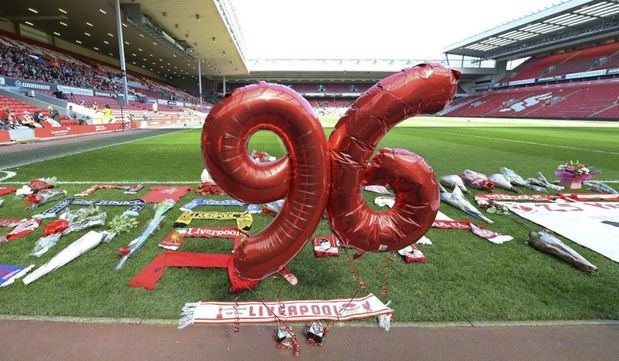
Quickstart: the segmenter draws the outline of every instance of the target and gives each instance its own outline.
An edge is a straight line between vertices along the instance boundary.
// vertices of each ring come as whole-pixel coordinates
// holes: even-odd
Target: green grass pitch
[[[514,221],[514,216],[489,215],[495,222],[489,228],[514,236],[514,240],[502,245],[494,245],[467,232],[446,230],[431,230],[428,235],[434,244],[420,247],[428,258],[426,264],[405,264],[400,258],[385,254],[368,254],[355,261],[360,276],[366,280],[368,288],[359,292],[380,294],[382,272],[389,280],[389,294],[396,321],[536,320],[551,319],[619,319],[619,265],[596,253],[571,242],[566,242],[599,268],[598,276],[590,277],[562,262],[530,248],[523,242],[534,224]],[[113,271],[118,259],[117,247],[125,245],[138,234],[153,214],[151,207],[140,215],[141,226],[109,244],[102,245],[62,268],[26,287],[20,282],[0,291],[0,314],[129,317],[176,319],[183,303],[201,300],[232,300],[235,296],[227,294],[228,280],[225,270],[183,269],[168,269],[154,292],[127,287],[129,280],[162,250],[157,245],[172,228],[172,223],[180,213],[178,207],[196,196],[193,192],[183,198],[167,215],[165,224],[119,272]],[[394,128],[383,140],[381,146],[406,148],[425,157],[439,175],[458,173],[467,168],[490,174],[498,171],[500,166],[508,166],[527,178],[541,171],[549,177],[560,162],[576,158],[604,172],[598,179],[619,180],[619,128],[499,127],[423,127]],[[188,130],[175,133],[11,169],[18,175],[10,181],[26,181],[32,178],[56,176],[61,181],[197,181],[203,166],[200,151],[200,130]],[[352,278],[346,256],[324,259],[315,258],[309,242],[304,249],[288,266],[299,279],[298,286],[289,286],[282,277],[268,278],[252,292],[244,292],[239,299],[317,299],[351,297],[359,286]],[[0,264],[40,265],[85,232],[69,235],[39,260],[28,256],[42,231],[41,227],[28,237],[0,246]],[[187,241],[180,250],[202,252],[230,252],[230,241],[196,239]],[[270,133],[260,133],[253,137],[250,146],[277,155],[284,155],[285,149]],[[0,208],[0,217],[24,217],[23,204],[5,195],[5,205]],[[119,190],[99,191],[89,198],[131,199]],[[270,216],[257,215],[251,231],[257,232],[269,224]],[[440,210],[455,219],[469,219],[463,213],[443,204]],[[71,194],[79,192],[89,185],[60,185]],[[197,221],[196,226],[226,226],[232,223]],[[331,233],[324,220],[316,231],[316,235]],[[121,211],[108,209],[110,218]]]

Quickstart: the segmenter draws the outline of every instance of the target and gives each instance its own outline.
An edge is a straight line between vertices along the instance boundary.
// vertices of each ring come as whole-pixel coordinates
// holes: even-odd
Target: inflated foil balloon
[[[382,138],[390,129],[403,120],[419,114],[433,114],[441,110],[454,96],[459,73],[438,64],[423,64],[402,71],[383,79],[357,99],[337,124],[330,137],[332,182],[328,207],[329,219],[333,230],[343,244],[365,252],[392,251],[401,249],[414,242],[426,233],[434,220],[440,204],[437,179],[432,169],[421,157],[406,150],[381,149],[373,158],[373,152]],[[368,207],[362,196],[361,187],[365,184],[390,186],[395,192],[396,204],[387,212],[376,211]]]
[[[247,239],[234,252],[234,266],[240,277],[253,280],[262,279],[280,270],[301,250],[316,228],[327,208],[332,229],[344,244],[365,252],[398,250],[414,242],[424,234],[432,224],[439,207],[438,182],[432,170],[420,156],[403,149],[382,149],[372,158],[374,150],[383,136],[400,121],[421,113],[434,113],[442,109],[454,96],[459,73],[438,64],[424,64],[399,72],[381,81],[361,96],[340,120],[327,143],[321,126],[308,102],[289,87],[261,82],[238,89],[211,110],[204,125],[202,137],[202,153],[209,172],[215,181],[226,193],[245,203],[267,203],[286,197],[284,205],[271,224],[258,234]],[[271,130],[282,138],[289,155],[269,163],[257,163],[249,157],[247,147],[249,138],[258,130]],[[361,188],[367,184],[389,186],[395,191],[395,206],[386,212],[373,211],[364,203]]]
[[[242,278],[255,280],[263,278],[280,270],[301,250],[316,228],[322,217],[326,205],[330,180],[328,164],[328,147],[324,132],[309,103],[293,90],[285,86],[261,82],[238,89],[211,110],[204,125],[202,137],[202,151],[209,173],[218,185],[229,195],[243,202],[252,204],[267,203],[286,197],[287,201],[272,223],[261,232],[249,238],[235,249],[234,266]],[[289,155],[271,163],[257,163],[249,157],[247,147],[249,139],[257,130],[271,130],[282,139]]]

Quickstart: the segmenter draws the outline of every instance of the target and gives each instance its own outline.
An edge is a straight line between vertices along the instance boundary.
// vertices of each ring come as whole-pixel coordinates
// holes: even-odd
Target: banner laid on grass
[[[323,320],[346,321],[384,315],[391,315],[393,311],[372,294],[359,298],[348,298],[342,299],[265,302],[254,301],[246,302],[207,302],[187,303],[183,308],[179,328],[183,328],[191,324],[232,324],[255,323],[296,322]]]
[[[618,263],[619,261],[619,202],[591,202],[549,203],[508,203],[504,203],[511,211],[520,216],[555,232],[579,244],[603,255]]]

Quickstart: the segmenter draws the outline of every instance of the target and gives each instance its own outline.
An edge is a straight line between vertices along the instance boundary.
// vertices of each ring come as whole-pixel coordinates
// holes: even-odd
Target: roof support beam
[[[127,76],[125,60],[124,47],[122,25],[121,13],[120,6],[120,0],[115,0],[115,7],[117,27],[117,35],[119,47],[119,59],[120,63],[123,92],[122,103],[124,105],[128,104],[128,91]]]

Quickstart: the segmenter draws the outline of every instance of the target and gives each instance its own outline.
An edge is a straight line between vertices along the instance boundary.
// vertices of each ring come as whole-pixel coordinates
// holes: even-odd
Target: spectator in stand
[[[20,125],[20,123],[17,118],[14,112],[9,110],[5,124],[11,129],[15,129],[19,127]]]
[[[66,99],[66,98],[63,92],[59,90],[57,90],[52,93],[56,98],[61,99]]]
[[[59,113],[56,109],[51,106],[48,106],[48,109],[49,113],[48,118],[50,118],[54,120],[56,122],[60,123],[61,118]]]
[[[114,119],[112,112],[112,111],[109,104],[106,104],[102,112],[103,112],[103,117],[105,122],[106,121],[107,123],[111,123]]]
[[[69,105],[69,107],[67,113],[67,118],[68,118],[77,122],[77,125],[87,125],[87,122],[83,119],[79,117],[79,116],[74,110],[72,105]]]
[[[13,77],[86,88],[93,88],[100,91],[115,93],[120,90],[119,74],[109,70],[104,70],[101,64],[91,64],[84,60],[71,59],[70,55],[59,56],[55,51],[24,44],[18,40],[8,39],[8,41],[0,43],[0,74]],[[197,99],[179,90],[157,83],[145,78],[138,78],[128,74],[129,80],[141,83],[154,93],[157,98],[196,103]],[[73,99],[73,94],[62,94],[63,98]]]
[[[3,107],[5,108],[0,109],[0,121],[6,120],[8,118],[9,108],[8,106]]]
[[[72,120],[77,118],[77,115],[73,109],[73,106],[71,105],[69,105],[67,112],[67,117]]]
[[[8,106],[6,106],[1,110],[0,111],[0,130],[8,130],[10,129],[8,121],[9,110]]]
[[[159,112],[158,111],[158,103],[156,102],[152,104],[152,111],[155,113]]]
[[[33,119],[40,125],[43,126],[44,123],[43,122],[48,118],[42,113],[44,112],[36,111],[35,111]]]
[[[21,117],[18,117],[19,121],[20,121],[21,125],[31,128],[37,128],[42,126],[33,120],[33,118],[28,111],[24,111]]]

